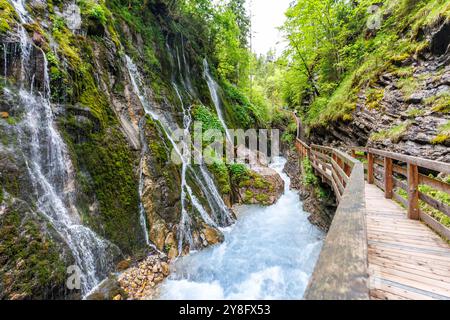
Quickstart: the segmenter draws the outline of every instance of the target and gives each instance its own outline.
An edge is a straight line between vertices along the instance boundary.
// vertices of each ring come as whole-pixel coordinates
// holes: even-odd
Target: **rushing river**
[[[271,167],[279,173],[285,182],[285,190],[284,194],[277,203],[269,207],[246,206],[239,209],[239,218],[235,225],[225,230],[225,239],[224,243],[179,259],[174,266],[174,272],[164,283],[161,289],[161,299],[187,299],[191,300],[204,299],[248,299],[252,300],[269,299],[302,299],[307,285],[321,250],[324,234],[308,221],[308,214],[304,212],[297,192],[290,190],[290,178],[282,172],[286,162],[285,158],[276,158]]]

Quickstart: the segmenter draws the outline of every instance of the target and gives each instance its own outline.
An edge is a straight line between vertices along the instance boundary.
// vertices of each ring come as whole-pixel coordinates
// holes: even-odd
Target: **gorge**
[[[245,0],[204,1],[200,0],[0,0],[0,299],[20,300],[73,299],[109,300],[142,299],[303,299],[338,204],[332,190],[319,176],[308,159],[296,157],[297,133],[306,141],[350,151],[349,147],[375,147],[444,162],[449,162],[450,3],[444,0],[358,1],[294,0],[286,13],[286,24],[281,28],[288,43],[283,54],[257,55],[251,51],[251,20]],[[253,141],[267,144],[268,153],[251,149],[251,137],[240,140],[232,134],[236,130],[263,133]],[[226,150],[244,161],[228,162],[227,156],[212,148],[217,142],[234,145]],[[450,195],[425,189],[429,197],[436,197],[450,206]],[[444,226],[450,226],[448,216],[432,213]],[[326,16],[314,16],[317,8],[330,8]],[[311,20],[326,17],[329,24],[311,24]],[[370,20],[382,17],[381,26],[373,28]],[[68,286],[69,270],[73,271],[77,281]],[[448,184],[448,175],[432,177]],[[200,154],[206,161],[199,163],[191,160]],[[302,125],[299,132],[294,114],[298,115]],[[367,9],[376,4],[376,15]]]

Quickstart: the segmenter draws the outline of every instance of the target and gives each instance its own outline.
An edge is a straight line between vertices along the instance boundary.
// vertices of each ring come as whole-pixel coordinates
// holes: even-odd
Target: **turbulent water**
[[[238,221],[235,225],[224,230],[225,236],[225,242],[217,246],[190,255],[179,259],[174,266],[174,271],[168,280],[163,284],[161,292],[161,299],[296,299],[302,299],[308,282],[318,258],[322,245],[324,234],[308,221],[308,214],[302,211],[302,204],[299,200],[298,193],[290,189],[290,180],[282,171],[286,162],[284,158],[276,158],[271,165],[282,177],[285,182],[285,193],[275,205],[269,207],[251,206],[241,208]]]

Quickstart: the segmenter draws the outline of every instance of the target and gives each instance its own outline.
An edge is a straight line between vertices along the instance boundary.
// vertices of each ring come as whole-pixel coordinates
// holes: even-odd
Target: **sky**
[[[250,9],[250,2],[252,2],[251,9],[252,7],[252,22],[254,35],[253,38],[253,51],[258,54],[266,54],[271,48],[275,48],[277,51],[277,55],[281,54],[286,45],[283,41],[281,34],[277,29],[277,27],[282,26],[285,20],[285,16],[284,14],[292,0],[247,0],[247,4]]]

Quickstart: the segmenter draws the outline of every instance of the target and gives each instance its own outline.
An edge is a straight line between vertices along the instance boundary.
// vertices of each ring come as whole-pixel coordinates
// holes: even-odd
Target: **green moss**
[[[407,111],[407,116],[410,118],[415,119],[415,118],[423,116],[425,114],[425,110],[422,110],[418,108],[412,108]]]
[[[193,113],[192,113],[195,120],[195,121],[202,122],[204,131],[215,129],[224,132],[224,129],[221,123],[216,114],[214,114],[211,110],[206,107],[202,105],[197,105],[193,107]]]
[[[425,104],[432,109],[433,112],[445,113],[446,114],[450,113],[450,93],[446,92],[443,92],[439,94],[431,97],[430,97],[425,100]]]
[[[5,32],[11,31],[11,29],[17,17],[17,15],[13,7],[7,0],[0,0],[0,34],[7,33]]]
[[[264,193],[259,193],[261,194],[257,194],[255,198],[259,203],[267,203],[269,201],[269,197],[268,195]]]
[[[369,109],[381,110],[381,102],[383,99],[385,94],[384,89],[375,89],[371,88],[367,90],[366,95],[366,107]]]
[[[436,144],[444,144],[449,141],[450,141],[450,121],[446,123],[448,124],[443,125],[438,128],[438,134],[431,142],[431,143]]]
[[[22,298],[47,299],[46,293],[54,291],[59,287],[60,292],[64,292],[64,286],[66,277],[65,270],[65,264],[60,258],[60,254],[55,244],[50,238],[46,236],[44,231],[40,229],[37,223],[34,219],[21,217],[19,213],[14,211],[10,211],[0,218],[0,266],[0,278],[2,290],[0,294],[0,298],[8,299],[15,295],[21,296]]]
[[[6,121],[7,123],[12,126],[15,126],[18,122],[17,118],[10,116],[6,119]]]
[[[370,140],[375,141],[383,141],[388,139],[392,141],[394,143],[398,143],[405,134],[411,124],[411,122],[407,122],[402,124],[394,126],[392,128],[385,130],[380,131],[371,135]]]
[[[241,181],[250,179],[249,178],[249,171],[245,165],[243,164],[231,164],[230,166],[229,164],[229,169],[231,176],[232,181],[235,182],[239,183]]]
[[[80,168],[84,171],[89,173],[91,179],[90,192],[94,194],[100,206],[100,216],[85,216],[86,222],[98,232],[116,244],[125,252],[129,253],[134,251],[140,246],[136,235],[140,234],[138,219],[138,206],[139,202],[138,189],[138,182],[134,170],[137,158],[130,149],[126,140],[117,128],[110,128],[104,132],[91,134],[87,141],[74,146]]]
[[[244,203],[251,203],[251,201],[252,201],[254,197],[254,193],[250,190],[246,190],[244,194],[244,200],[243,198]]]
[[[221,194],[228,194],[231,192],[231,188],[230,175],[228,169],[228,168],[223,161],[216,161],[213,165],[209,166],[209,168],[214,177],[216,182],[217,182]]]

